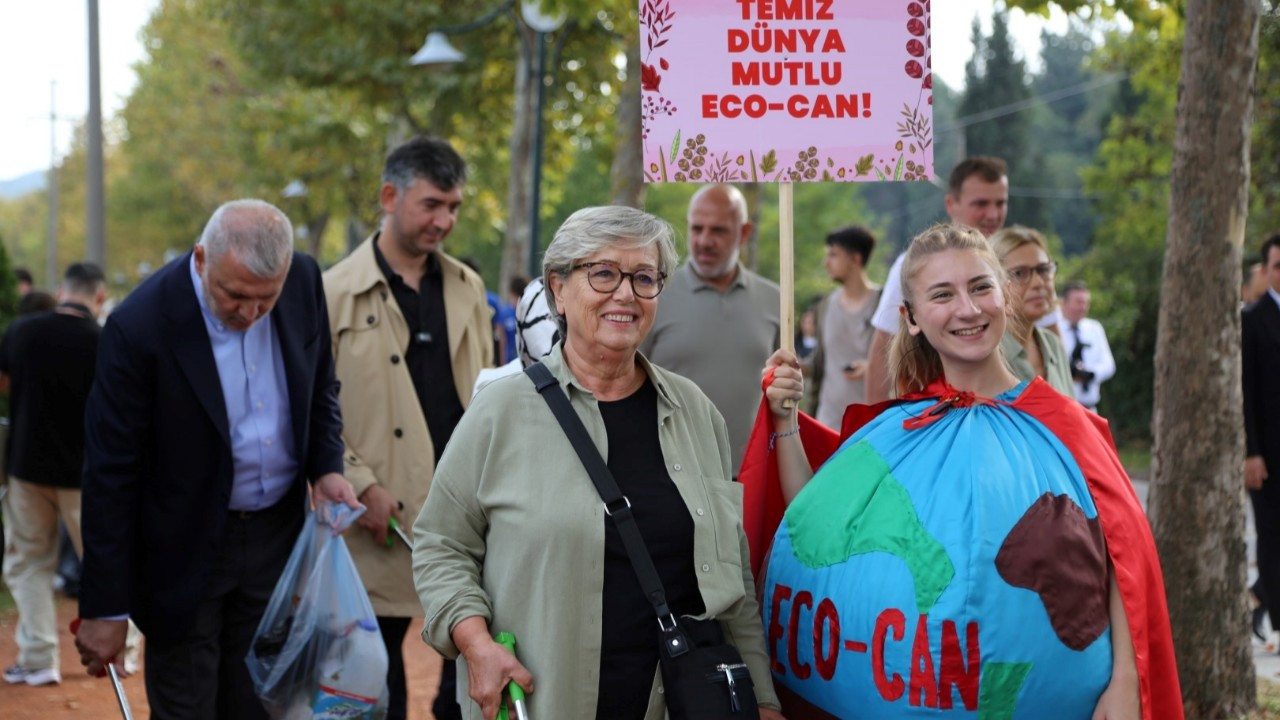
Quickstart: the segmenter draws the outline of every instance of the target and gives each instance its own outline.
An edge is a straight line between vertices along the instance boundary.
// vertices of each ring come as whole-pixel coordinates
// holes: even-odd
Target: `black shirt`
[[[608,467],[621,490],[630,501],[636,523],[663,584],[670,608],[676,615],[696,615],[705,612],[693,567],[694,524],[684,501],[666,469],[658,434],[657,390],[648,378],[639,390],[623,400],[599,403],[608,438]],[[596,719],[643,720],[659,656],[659,633],[655,611],[643,592],[613,520],[605,516],[605,533],[600,683]]]
[[[101,329],[87,307],[74,303],[63,303],[57,309],[17,319],[0,341],[0,370],[10,377],[10,432],[5,452],[9,475],[25,481],[62,488],[80,488],[83,462],[85,405],[93,382],[97,350]]]
[[[411,341],[403,359],[393,356],[392,362],[406,362],[434,447],[435,461],[438,463],[448,441],[465,411],[455,388],[449,347],[443,288],[443,273],[435,253],[428,254],[426,269],[416,289],[410,287],[389,267],[378,246],[380,235],[374,239],[373,246],[377,262],[409,327]]]

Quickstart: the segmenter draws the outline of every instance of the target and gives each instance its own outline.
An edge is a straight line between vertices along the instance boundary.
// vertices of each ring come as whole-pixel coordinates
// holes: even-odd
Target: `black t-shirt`
[[[21,318],[11,325],[0,342],[0,370],[10,377],[10,431],[5,453],[8,473],[15,478],[43,485],[65,488],[80,488],[83,462],[85,407],[93,381],[100,327],[87,308],[80,304],[63,303],[57,309]]]
[[[682,498],[667,471],[659,440],[656,387],[647,379],[637,392],[622,400],[599,403],[608,438],[608,467],[624,495],[630,500],[636,522],[666,592],[669,607],[678,615],[697,615],[705,611],[697,584],[693,557],[694,523]],[[660,638],[655,612],[643,592],[613,520],[605,516],[605,533],[600,684],[596,717],[601,720],[643,720],[658,660]]]
[[[396,302],[407,322],[410,333],[409,347],[401,361],[406,362],[432,441],[437,464],[448,442],[464,411],[455,387],[449,345],[443,288],[442,269],[434,252],[428,255],[427,266],[417,289],[411,288],[391,268],[378,248],[375,237],[374,248],[377,262],[389,284]]]

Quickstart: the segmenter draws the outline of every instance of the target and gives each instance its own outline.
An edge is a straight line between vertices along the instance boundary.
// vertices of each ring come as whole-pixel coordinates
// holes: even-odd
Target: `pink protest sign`
[[[757,181],[761,182],[927,180],[933,175],[932,84],[930,58],[930,0],[640,0],[644,165],[646,182]]]

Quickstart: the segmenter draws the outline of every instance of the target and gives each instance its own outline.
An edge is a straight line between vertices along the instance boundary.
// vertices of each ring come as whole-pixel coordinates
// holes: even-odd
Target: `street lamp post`
[[[536,83],[536,108],[531,120],[533,126],[530,154],[530,198],[527,270],[530,278],[540,275],[538,258],[539,248],[541,187],[543,143],[543,127],[546,86],[546,36],[564,26],[564,15],[548,16],[538,10],[536,2],[522,0],[520,13],[524,24],[534,31],[536,47],[527,80]],[[473,22],[450,28],[445,28],[429,33],[423,46],[410,60],[414,65],[441,65],[457,63],[465,59],[465,54],[450,45],[446,36],[468,32],[483,27],[514,6],[514,0],[510,0]],[[518,96],[515,101],[519,103],[523,100]]]
[[[57,148],[56,81],[51,81],[50,102],[50,163],[47,177],[48,219],[48,234],[46,264],[46,286],[53,289],[58,287],[58,246],[57,233],[58,227]]]
[[[105,269],[105,215],[100,81],[98,4],[97,0],[88,0],[89,100],[87,123],[87,177],[86,194],[87,254],[88,260]]]

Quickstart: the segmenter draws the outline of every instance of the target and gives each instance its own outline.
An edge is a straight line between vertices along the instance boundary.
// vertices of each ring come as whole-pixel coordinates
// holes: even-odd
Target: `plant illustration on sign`
[[[681,0],[678,25],[673,0],[639,0],[642,170],[645,182],[748,182],[921,181],[933,177],[933,144],[930,0],[844,0],[840,5],[762,0]],[[845,48],[846,40],[866,31],[865,22],[882,20],[884,2],[894,2],[897,32],[877,33],[868,51],[887,63],[855,63]]]
[[[664,37],[670,30],[675,13],[670,7],[670,0],[646,0],[641,4],[640,15],[640,22],[645,34],[646,49],[641,68],[641,84],[644,95],[642,113],[642,140],[648,140],[650,124],[661,114],[671,116],[677,111],[675,105],[661,95],[662,73],[670,70],[669,62],[659,55],[654,62],[654,53],[670,40]]]
[[[909,36],[904,48],[909,57],[903,68],[908,77],[921,80],[920,91],[914,109],[905,103],[900,113],[904,120],[897,123],[898,140],[893,147],[897,155],[890,153],[877,164],[875,154],[861,157],[853,170],[857,176],[865,176],[873,170],[880,181],[928,181],[933,171],[928,167],[930,154],[928,150],[933,144],[932,126],[929,113],[920,112],[921,103],[932,105],[931,42],[930,33],[931,22],[930,11],[931,0],[913,0],[907,4],[908,19],[906,27]],[[911,156],[918,153],[920,157],[919,163]]]

